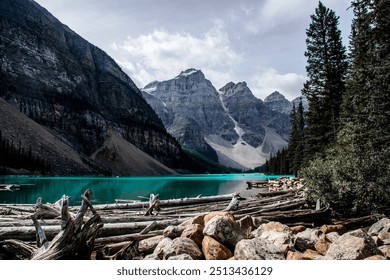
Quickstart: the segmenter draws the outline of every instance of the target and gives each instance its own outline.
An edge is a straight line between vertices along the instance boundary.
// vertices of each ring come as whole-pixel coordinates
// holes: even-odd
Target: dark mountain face
[[[89,156],[103,145],[105,132],[109,129],[118,133],[125,139],[155,158],[170,166],[174,166],[181,159],[181,148],[177,143],[166,131],[160,119],[143,98],[139,90],[132,81],[105,52],[89,43],[60,22],[43,8],[33,1],[25,0],[1,0],[0,8],[0,96],[30,118],[52,130],[78,151]]]

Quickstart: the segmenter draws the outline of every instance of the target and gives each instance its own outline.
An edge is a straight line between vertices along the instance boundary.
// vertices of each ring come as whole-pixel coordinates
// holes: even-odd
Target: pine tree
[[[326,199],[334,209],[343,214],[348,214],[389,213],[390,195],[390,109],[390,73],[390,2],[386,0],[353,0],[352,5],[354,12],[351,36],[351,65],[342,112],[343,121],[334,146],[327,151],[328,155],[325,159],[318,159],[305,170],[305,175],[309,189],[309,196]]]
[[[307,66],[306,68],[308,79],[304,85],[302,92],[309,100],[309,110],[307,116],[307,128],[306,135],[307,143],[305,148],[305,152],[307,159],[312,159],[315,154],[323,152],[328,145],[335,139],[339,126],[339,120],[342,100],[345,89],[345,83],[348,65],[346,50],[342,43],[341,33],[338,28],[339,20],[334,11],[327,8],[320,2],[311,18],[312,22],[306,32],[307,36],[306,42],[308,50],[304,53],[307,58]]]

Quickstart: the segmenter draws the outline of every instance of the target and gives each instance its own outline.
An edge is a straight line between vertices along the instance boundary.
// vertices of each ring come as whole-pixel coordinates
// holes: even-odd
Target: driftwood
[[[158,193],[157,195],[151,194],[149,200],[149,207],[146,212],[145,215],[146,216],[153,215],[153,211],[160,212],[161,208],[160,207],[160,201],[157,199],[159,195]]]
[[[93,208],[90,202],[90,198],[92,195],[92,191],[88,189],[82,196],[82,204],[74,220],[71,217],[68,210],[69,197],[63,196],[60,203],[61,211],[61,231],[55,236],[53,240],[49,242],[46,237],[45,233],[34,215],[32,217],[36,230],[38,248],[34,253],[32,259],[40,260],[49,259],[90,259],[94,244],[94,240],[98,232],[98,230],[102,225],[99,223],[100,217]],[[90,208],[94,215],[84,224],[83,219],[85,213],[88,208]]]

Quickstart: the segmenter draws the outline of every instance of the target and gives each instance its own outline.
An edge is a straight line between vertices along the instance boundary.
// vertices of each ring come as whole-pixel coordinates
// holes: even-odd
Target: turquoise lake
[[[143,177],[34,177],[12,176],[4,176],[0,177],[0,184],[20,184],[22,189],[10,192],[8,191],[0,191],[0,204],[6,203],[27,204],[34,204],[38,197],[42,197],[43,203],[53,203],[59,199],[64,194],[70,196],[72,205],[79,205],[81,201],[80,195],[89,187],[93,192],[92,200],[94,204],[114,203],[115,199],[140,200],[139,196],[148,197],[151,193],[158,194],[160,199],[166,199],[190,197],[195,197],[199,195],[206,196],[232,193],[237,191],[243,196],[249,196],[258,193],[259,189],[246,190],[247,185],[246,181],[261,181],[278,178],[282,176],[266,176],[259,174],[221,174],[217,175],[191,175],[169,176]]]

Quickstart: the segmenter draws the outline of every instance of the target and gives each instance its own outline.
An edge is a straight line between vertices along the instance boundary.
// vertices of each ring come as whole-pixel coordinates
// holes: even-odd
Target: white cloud
[[[301,94],[301,90],[306,79],[307,78],[303,76],[295,73],[288,73],[282,74],[273,68],[270,68],[254,76],[250,79],[248,84],[252,91],[254,95],[264,100],[264,98],[273,92],[278,91],[284,95],[287,99],[291,100],[300,95]]]
[[[115,55],[117,61],[139,86],[143,86],[152,81],[157,80],[164,80],[173,78],[183,70],[190,68],[195,68],[200,69],[214,82],[213,78],[225,78],[229,76],[220,71],[227,68],[227,72],[239,64],[242,58],[241,55],[234,51],[231,46],[222,21],[216,21],[213,27],[209,31],[202,35],[197,37],[188,33],[173,33],[163,30],[155,30],[151,33],[134,38],[129,36],[127,40],[121,43],[116,42],[112,44],[111,48],[118,55]]]

